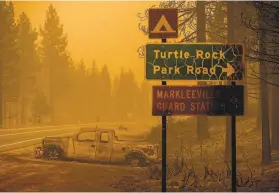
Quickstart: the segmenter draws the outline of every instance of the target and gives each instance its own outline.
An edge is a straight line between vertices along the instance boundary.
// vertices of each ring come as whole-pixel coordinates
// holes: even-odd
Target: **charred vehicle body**
[[[126,135],[126,139],[130,140],[121,140],[121,136],[125,136],[125,133],[121,132],[116,134],[116,130],[109,129],[87,128],[81,128],[80,131],[72,136],[64,137],[45,137],[42,142],[42,146],[35,149],[35,154],[36,158],[63,159],[94,161],[102,162],[121,163],[127,162],[133,166],[143,166],[150,163],[156,163],[160,161],[159,154],[159,144],[151,144],[146,142],[134,140]]]

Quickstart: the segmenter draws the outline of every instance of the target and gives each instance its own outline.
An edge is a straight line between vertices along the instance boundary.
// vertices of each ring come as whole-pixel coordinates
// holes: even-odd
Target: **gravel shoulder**
[[[21,191],[52,191],[61,192],[86,191],[94,192],[117,191],[125,191],[125,188],[129,190],[129,187],[124,187],[123,184],[129,185],[129,179],[131,186],[134,181],[141,181],[146,178],[145,173],[145,168],[134,168],[130,166],[122,165],[108,165],[93,163],[85,163],[64,161],[41,160],[33,158],[32,151],[34,147],[27,147],[29,148],[20,149],[0,154],[0,162],[1,166],[0,171],[0,191],[14,191],[12,192]]]

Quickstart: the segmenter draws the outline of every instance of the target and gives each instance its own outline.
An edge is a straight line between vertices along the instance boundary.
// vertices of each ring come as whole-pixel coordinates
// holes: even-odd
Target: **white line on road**
[[[65,128],[61,129],[56,129],[42,130],[29,132],[15,133],[8,134],[0,135],[0,137],[9,136],[17,135],[24,134],[36,133],[40,132],[49,131],[55,131],[62,130],[75,129],[73,128]],[[78,129],[77,127],[76,129]]]
[[[32,127],[26,127],[20,128],[6,129],[2,129],[0,130],[1,132],[16,131],[21,130],[36,129],[51,128],[59,127],[63,127],[76,126],[83,126],[81,125],[60,125],[56,126],[48,126]],[[97,123],[93,123],[89,124],[85,124],[83,125],[88,125],[95,124]]]
[[[40,138],[38,138],[27,140],[17,142],[9,144],[1,145],[0,148],[3,147],[14,145],[27,142],[32,141],[43,139],[44,137]],[[52,137],[55,137],[65,135],[73,134],[75,133],[68,133],[64,134],[55,136]]]
[[[94,123],[83,124],[77,125],[65,125],[49,126],[33,127],[16,128],[12,129],[0,129],[0,132],[16,131],[21,130],[36,129],[50,128],[61,127],[69,127],[73,126],[71,127],[80,126],[87,126],[99,124],[114,125],[124,124],[122,125],[131,124],[135,124],[130,122],[128,123],[116,123],[106,122],[108,123],[104,122],[96,122]]]

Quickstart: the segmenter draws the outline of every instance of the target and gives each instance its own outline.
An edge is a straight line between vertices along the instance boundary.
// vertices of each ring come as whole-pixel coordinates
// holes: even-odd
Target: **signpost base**
[[[232,171],[232,180],[231,178],[232,184],[232,192],[236,192],[237,186],[236,168],[236,116],[232,115],[234,116],[231,116],[231,126],[232,132],[231,130],[232,137],[232,141],[231,139],[232,145],[231,143],[232,149],[231,163]],[[236,84],[235,82],[231,82],[232,86],[235,86]]]

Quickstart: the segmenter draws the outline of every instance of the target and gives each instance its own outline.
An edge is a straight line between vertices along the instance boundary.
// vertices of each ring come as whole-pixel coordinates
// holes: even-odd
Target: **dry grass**
[[[200,143],[195,142],[190,131],[188,133],[184,131],[184,136],[180,135],[177,140],[180,144],[176,146],[176,151],[173,155],[168,157],[167,176],[168,191],[231,191],[231,172],[230,163],[224,162],[225,128],[221,126],[214,126],[210,131],[211,139]],[[237,123],[237,183],[238,191],[265,191],[278,190],[279,188],[276,184],[271,182],[271,178],[276,179],[278,184],[279,180],[279,163],[275,161],[270,165],[265,167],[261,165],[261,133],[255,130],[256,120],[244,120]],[[148,170],[152,170],[148,174],[149,179],[159,180],[161,173],[160,166],[153,166]]]

